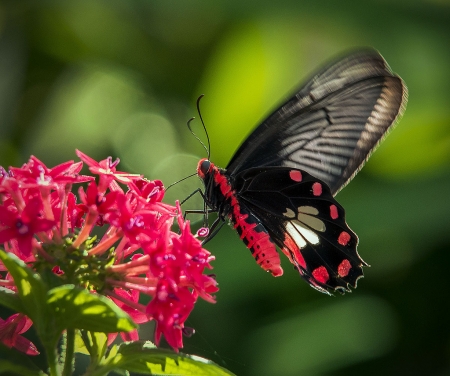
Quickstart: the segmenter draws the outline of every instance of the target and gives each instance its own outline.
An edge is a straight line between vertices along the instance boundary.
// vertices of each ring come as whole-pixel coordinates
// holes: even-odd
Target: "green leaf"
[[[17,376],[26,375],[45,375],[45,373],[35,365],[31,359],[31,357],[13,348],[13,349],[0,345],[0,375],[19,375]]]
[[[137,326],[128,315],[110,300],[102,296],[91,293],[84,289],[76,287],[73,285],[64,285],[51,289],[48,293],[48,302],[51,313],[56,319],[56,324],[60,330],[69,328],[76,329],[84,329],[88,331],[110,333],[126,331],[127,332],[137,328]]]
[[[106,334],[101,332],[83,332],[83,336],[79,330],[76,335],[75,344],[75,352],[93,356],[94,353],[100,353],[100,354],[104,353],[107,347],[107,340],[108,338]],[[85,341],[88,341],[88,344],[86,345]]]
[[[42,371],[37,369],[35,370],[30,369],[23,366],[19,364],[4,360],[0,360],[0,375],[15,376],[13,375],[22,376],[43,376],[47,374]]]
[[[0,250],[0,258],[12,276],[16,285],[18,294],[23,305],[23,311],[33,322],[37,330],[40,331],[46,326],[45,322],[48,321],[48,315],[46,301],[46,287],[39,275],[29,268],[26,265],[23,261],[13,254]]]
[[[2,305],[16,312],[23,313],[25,312],[25,308],[22,303],[18,294],[15,292],[7,288],[0,286],[0,305]]]
[[[81,334],[80,331],[78,331],[76,332],[75,341],[75,353],[78,353],[88,355],[90,354],[88,349],[85,344]]]
[[[23,261],[18,258],[13,254],[0,250],[0,259],[1,259],[13,278],[22,304],[24,308],[24,312],[33,322],[34,327],[45,349],[48,364],[51,369],[55,368],[55,346],[61,334],[54,322],[54,318],[49,310],[47,303],[47,293],[48,289],[39,274],[27,267]]]
[[[228,376],[233,375],[231,372],[206,359],[199,357],[190,355],[178,354],[172,351],[155,348],[153,344],[136,341],[136,342],[123,343],[120,347],[118,353],[113,357],[109,357],[105,365],[92,373],[96,376],[102,375],[112,370],[121,369],[142,374],[151,375],[175,375],[216,376]]]

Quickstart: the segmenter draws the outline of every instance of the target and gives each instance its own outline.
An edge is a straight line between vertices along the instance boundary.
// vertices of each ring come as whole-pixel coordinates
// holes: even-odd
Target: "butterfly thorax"
[[[204,197],[209,208],[218,213],[221,219],[225,219],[231,209],[231,202],[230,198],[232,189],[230,183],[224,174],[224,170],[219,168],[207,159],[205,158],[199,161],[197,168],[197,174],[202,180],[205,186]],[[219,184],[221,180],[223,184]]]
[[[228,218],[246,245],[250,250],[257,263],[265,270],[270,272],[273,276],[281,276],[283,271],[280,265],[280,258],[275,245],[266,229],[258,218],[244,205],[240,202],[237,194],[233,187],[230,176],[224,170],[217,167],[207,159],[203,159],[199,161],[197,169],[198,176],[203,180],[205,187],[204,195],[207,204],[213,211],[217,211],[220,219],[225,220]]]

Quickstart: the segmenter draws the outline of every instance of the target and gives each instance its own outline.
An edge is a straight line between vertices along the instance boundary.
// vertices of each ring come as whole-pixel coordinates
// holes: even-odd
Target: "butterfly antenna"
[[[197,175],[197,173],[194,173],[181,179],[175,182],[170,184],[166,189],[165,187],[165,191],[166,191],[173,186],[189,178]]]
[[[199,96],[197,100],[197,110],[203,127],[206,135],[208,148],[207,146],[207,151],[208,161],[210,158],[210,142],[209,135],[208,133],[202,117],[200,109],[200,102],[201,100],[204,96],[204,94],[203,94]]]
[[[191,133],[200,143],[204,148],[207,154],[209,160],[210,156],[210,141],[208,133],[206,129],[206,127],[202,118],[199,104],[201,99],[204,95],[205,94],[201,94],[197,100],[197,110],[199,114],[199,116],[207,138],[207,147],[200,138],[193,131],[191,127],[191,123],[195,118],[196,117],[192,117],[192,118],[188,120],[187,125],[188,128]],[[189,178],[197,175],[197,173],[194,173],[177,181],[169,185],[165,190],[166,191],[173,186]]]
[[[207,152],[208,158],[209,160],[209,151],[207,147],[202,141],[193,131],[190,124],[195,118],[196,117],[192,117],[192,118],[188,120],[187,125],[189,130],[194,137],[198,140],[205,150]]]

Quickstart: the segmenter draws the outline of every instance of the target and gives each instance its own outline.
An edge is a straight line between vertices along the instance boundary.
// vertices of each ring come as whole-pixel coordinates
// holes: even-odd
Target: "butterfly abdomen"
[[[251,252],[256,262],[263,269],[270,272],[274,276],[281,276],[283,272],[281,265],[279,254],[276,250],[276,246],[271,239],[268,232],[259,219],[240,203],[230,182],[224,171],[219,169],[213,164],[206,160],[201,160],[197,170],[200,178],[204,180],[205,184],[208,188],[205,192],[205,196],[208,204],[211,208],[218,211],[219,215],[222,219],[228,218],[244,243]]]
[[[275,245],[272,241],[268,232],[259,220],[249,211],[238,203],[234,196],[232,196],[232,210],[229,217],[234,227],[245,244],[250,250],[258,265],[259,265],[265,270],[270,272],[274,276],[281,276],[283,271],[280,265],[280,258]]]

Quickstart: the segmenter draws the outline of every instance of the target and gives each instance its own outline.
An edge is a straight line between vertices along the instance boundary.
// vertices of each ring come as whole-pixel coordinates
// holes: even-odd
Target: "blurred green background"
[[[337,198],[346,209],[348,223],[360,238],[359,253],[370,265],[354,293],[330,298],[308,287],[284,259],[285,276],[275,279],[258,267],[237,235],[227,227],[206,247],[217,257],[213,268],[220,285],[216,306],[200,301],[187,324],[196,328],[197,335],[185,341],[184,352],[204,356],[240,375],[450,375],[449,271],[450,267],[450,6],[449,0],[409,1],[288,1],[214,1],[134,0],[24,1],[14,0],[0,2],[0,165],[22,165],[32,153],[50,166],[75,158],[75,147],[96,158],[121,157],[121,169],[145,174],[150,179],[162,179],[166,185],[195,171],[197,160],[207,154],[187,130],[185,121],[196,115],[195,100],[203,92],[202,113],[211,139],[212,161],[223,167],[248,132],[315,70],[337,54],[356,47],[371,46],[378,49],[409,87],[409,101],[403,119],[354,181]],[[200,184],[195,176],[168,191],[167,200],[182,199]],[[187,208],[201,208],[201,201],[191,200]],[[192,125],[204,139],[198,120]]]

